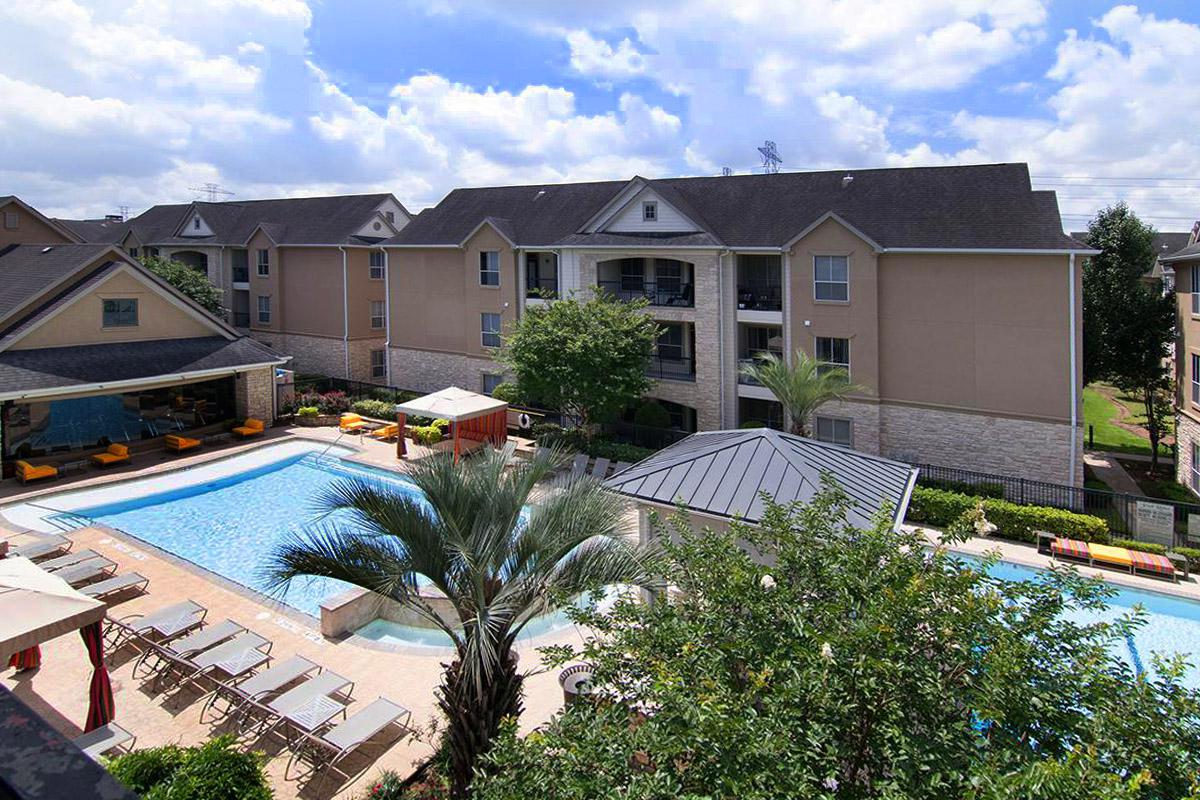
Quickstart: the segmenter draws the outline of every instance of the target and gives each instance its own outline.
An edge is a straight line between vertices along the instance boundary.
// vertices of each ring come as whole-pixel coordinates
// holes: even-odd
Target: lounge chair
[[[258,702],[280,691],[295,681],[315,672],[321,672],[321,666],[300,655],[296,655],[246,679],[238,684],[218,683],[217,687],[204,708],[213,707],[218,697],[223,696],[229,701],[228,713],[232,713],[247,702]]]
[[[100,467],[108,467],[131,460],[127,445],[115,444],[109,445],[104,452],[95,454],[90,457],[91,462]]]
[[[249,718],[255,715],[259,716],[264,727],[263,735],[272,731],[289,715],[323,698],[339,695],[348,700],[353,691],[354,682],[334,672],[326,670],[268,701],[248,700],[241,705],[242,714],[241,727],[247,730]]]
[[[176,453],[182,453],[200,447],[203,442],[199,439],[173,434],[169,434],[164,438],[164,443],[167,450]]]
[[[1133,573],[1132,562],[1129,550],[1125,548],[1088,542],[1088,549],[1092,565],[1098,563],[1109,566],[1119,567],[1128,572]]]
[[[84,549],[79,551],[75,551],[44,561],[38,563],[39,568],[44,570],[50,572],[74,565],[92,558],[100,558],[100,554],[90,549]]]
[[[294,760],[306,759],[312,764],[314,772],[331,769],[341,761],[384,729],[404,718],[406,727],[411,718],[411,711],[384,698],[378,698],[323,734],[304,734],[298,742],[294,752]]]
[[[394,438],[399,435],[399,425],[395,423],[384,425],[369,432],[370,437],[383,441]]]
[[[1166,578],[1178,583],[1178,577],[1174,566],[1170,560],[1162,555],[1130,549],[1129,551],[1132,569],[1135,574],[1140,571],[1155,577]]]
[[[142,653],[133,668],[133,674],[137,674],[140,668],[148,664],[152,656],[156,660],[149,667],[151,674],[157,674],[174,664],[186,663],[192,656],[222,643],[246,631],[245,627],[227,619],[222,622],[206,627],[166,643],[146,643]]]
[[[58,555],[69,551],[73,543],[67,538],[55,534],[39,535],[35,540],[9,549],[8,555],[36,560]]]
[[[613,469],[614,476],[624,471],[632,466],[631,462],[618,461]]]
[[[32,465],[28,461],[20,460],[15,461],[16,475],[24,485],[34,480],[49,479],[59,476],[58,469],[49,465]]]
[[[123,746],[127,750],[131,750],[136,740],[135,736],[114,722],[110,722],[72,740],[74,745],[95,761],[101,755],[109,751]]]
[[[110,639],[108,645],[111,652],[132,641],[138,640],[149,641],[166,641],[202,625],[208,610],[191,600],[186,600],[158,610],[148,615],[134,615],[117,620],[109,620],[109,627],[106,634]]]
[[[136,587],[139,592],[145,592],[148,586],[149,579],[135,572],[131,572],[114,576],[86,586],[78,590],[91,598],[103,600],[127,590]]]
[[[1051,545],[1051,551],[1055,556],[1068,559],[1080,561],[1091,564],[1091,557],[1087,542],[1060,537],[1054,540]]]
[[[223,672],[227,679],[237,679],[270,659],[269,652],[274,644],[257,633],[246,631],[229,640],[201,652],[189,658],[171,659],[169,666],[179,666],[182,673],[176,685],[181,687],[202,676]],[[166,674],[169,669],[160,674]]]
[[[242,426],[232,428],[232,433],[239,438],[246,439],[261,435],[265,432],[265,425],[263,421],[255,418],[246,418]]]
[[[100,579],[109,577],[115,572],[116,563],[101,556],[96,556],[70,566],[56,570],[53,574],[65,581],[74,588]]]
[[[572,464],[570,475],[571,479],[576,479],[582,477],[586,474],[588,464],[590,457],[586,454],[581,453],[576,455]]]
[[[343,433],[349,433],[362,432],[370,426],[361,416],[355,413],[343,413],[339,419],[339,431]]]
[[[599,480],[604,480],[606,476],[610,463],[610,459],[599,457],[597,457],[591,471],[591,476]]]

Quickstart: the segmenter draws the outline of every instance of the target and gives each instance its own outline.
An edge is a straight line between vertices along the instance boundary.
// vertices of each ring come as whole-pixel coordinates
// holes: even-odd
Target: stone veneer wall
[[[334,377],[345,377],[345,350],[343,340],[339,337],[323,337],[252,329],[249,334],[255,339],[292,358],[287,367],[299,373],[308,373]]]
[[[1200,443],[1200,423],[1187,414],[1177,413],[1176,418],[1176,480],[1183,485],[1191,489],[1191,455],[1193,443]]]
[[[389,356],[392,384],[403,389],[430,392],[453,386],[476,392],[482,391],[484,373],[503,373],[502,367],[492,360],[456,354],[392,347],[389,352]]]
[[[264,368],[240,373],[235,382],[235,399],[238,419],[252,417],[260,419],[270,424],[274,418],[273,396],[275,389],[273,368]]]
[[[350,379],[357,381],[385,385],[388,376],[373,377],[371,373],[370,353],[374,350],[384,350],[386,339],[381,338],[351,340],[349,344],[350,350]]]

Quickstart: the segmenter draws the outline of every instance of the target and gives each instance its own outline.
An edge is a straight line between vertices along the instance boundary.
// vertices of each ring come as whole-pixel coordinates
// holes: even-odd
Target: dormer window
[[[193,217],[193,230],[199,231],[201,228],[201,221],[199,217]]]
[[[385,217],[388,223],[395,223],[395,216],[394,211],[385,211]]]
[[[657,221],[657,201],[644,201],[642,205],[643,221],[648,222],[652,222]]]

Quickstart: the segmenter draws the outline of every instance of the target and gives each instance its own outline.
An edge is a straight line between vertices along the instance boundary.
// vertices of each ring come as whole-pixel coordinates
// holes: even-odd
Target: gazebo
[[[397,439],[397,458],[403,458],[406,453],[404,433],[407,416],[418,416],[450,420],[450,429],[455,462],[459,459],[462,441],[482,442],[487,441],[498,447],[505,443],[507,436],[507,403],[489,396],[472,392],[456,387],[450,387],[395,406],[399,431]]]
[[[103,658],[102,620],[106,617],[106,603],[86,596],[72,588],[62,579],[41,569],[25,557],[0,558],[0,662],[23,670],[40,666],[41,658],[39,645],[73,630],[79,630],[86,646],[93,669],[89,693],[89,708],[84,732],[100,727],[113,719],[115,711],[111,686]]]

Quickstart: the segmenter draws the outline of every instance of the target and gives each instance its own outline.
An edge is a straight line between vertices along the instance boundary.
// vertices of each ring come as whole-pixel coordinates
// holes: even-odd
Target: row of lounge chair
[[[588,475],[599,480],[603,480],[624,470],[631,466],[631,462],[617,462],[614,466],[608,458],[598,457],[592,462],[590,472],[588,468],[591,457],[582,453],[576,455],[570,470],[570,478],[575,479]]]
[[[1150,576],[1164,578],[1178,582],[1178,574],[1171,560],[1162,555],[1097,543],[1059,537],[1054,539],[1050,546],[1051,552],[1057,557],[1086,563],[1091,566],[1103,566],[1119,568],[1132,574],[1142,573]]]
[[[103,600],[131,589],[142,592],[148,588],[149,579],[136,572],[115,574],[116,563],[90,549],[71,552],[73,541],[60,535],[31,532],[24,535],[33,537],[32,542],[9,548],[8,555],[28,558],[33,561],[42,569],[60,578],[86,596]]]

